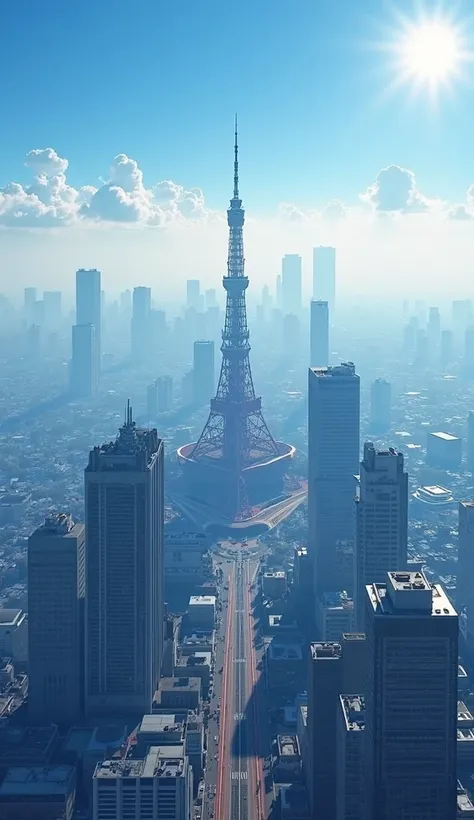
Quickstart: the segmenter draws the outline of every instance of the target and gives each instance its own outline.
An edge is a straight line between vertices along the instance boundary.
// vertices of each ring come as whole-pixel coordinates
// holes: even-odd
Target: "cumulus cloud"
[[[147,188],[144,183],[143,174],[136,161],[124,154],[119,154],[113,159],[107,180],[98,187],[87,185],[77,189],[69,185],[65,176],[70,163],[52,148],[31,150],[26,157],[24,165],[34,173],[30,185],[11,183],[0,191],[0,226],[46,227],[94,222],[139,224],[154,226],[163,226],[177,221],[181,222],[206,219],[209,214],[202,191],[196,188],[187,189],[169,180],[161,182],[153,188]]]
[[[321,216],[325,219],[335,220],[343,218],[347,216],[349,210],[347,206],[338,199],[333,199],[328,202],[324,208]]]
[[[386,212],[416,213],[429,210],[434,203],[427,199],[417,188],[415,174],[410,170],[397,165],[390,165],[380,170],[375,180],[360,197],[363,202],[369,204],[375,211]]]
[[[466,195],[466,199],[464,203],[459,203],[454,205],[449,209],[448,214],[449,218],[458,221],[466,221],[474,219],[474,184],[468,188]]]

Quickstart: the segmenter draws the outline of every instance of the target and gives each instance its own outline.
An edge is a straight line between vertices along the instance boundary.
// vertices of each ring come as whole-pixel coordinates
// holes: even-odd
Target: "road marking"
[[[234,720],[237,721],[241,721],[245,720],[245,716],[244,713],[240,712],[236,712],[235,714],[234,712]]]
[[[232,662],[237,663],[245,663],[246,661],[246,659],[242,658],[237,658],[232,660],[234,661]]]
[[[232,771],[231,776],[233,780],[247,780],[248,778],[248,773],[245,771]]]

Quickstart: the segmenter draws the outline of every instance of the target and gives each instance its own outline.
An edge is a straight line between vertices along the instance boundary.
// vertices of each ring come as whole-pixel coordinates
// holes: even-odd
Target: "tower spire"
[[[234,199],[239,199],[239,189],[238,185],[239,181],[238,172],[238,131],[237,114],[235,114],[235,123],[234,146],[234,188],[233,195]]]

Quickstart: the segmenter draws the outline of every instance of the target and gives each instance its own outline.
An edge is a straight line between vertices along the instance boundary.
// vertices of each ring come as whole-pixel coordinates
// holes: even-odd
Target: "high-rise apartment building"
[[[352,362],[333,367],[309,369],[308,448],[308,485],[309,551],[313,561],[316,589],[320,592],[336,591],[341,588],[336,569],[336,551],[338,542],[352,541],[354,536],[353,510],[354,488],[354,477],[359,471],[360,427],[360,381]]]
[[[284,314],[293,314],[300,317],[302,306],[302,258],[297,254],[286,254],[282,260],[281,289],[281,308]]]
[[[83,625],[85,582],[84,549],[85,530],[83,524],[73,522],[69,514],[56,514],[47,517],[43,525],[37,528],[28,540],[28,706],[29,720],[36,724],[45,725],[52,723],[63,725],[74,723],[80,716],[82,705],[83,679]]]
[[[144,757],[136,758],[114,759],[98,763],[93,776],[93,820],[109,820],[119,818],[134,820],[192,820],[193,814],[193,776],[188,757],[184,755],[182,746],[151,745]]]
[[[456,603],[458,612],[465,608],[467,620],[467,635],[469,647],[474,647],[474,519],[474,501],[460,501],[459,506],[458,537],[458,561],[457,570]]]
[[[333,247],[320,246],[313,248],[313,299],[328,301],[329,313],[332,322],[334,317],[336,282],[336,249]]]
[[[388,571],[407,568],[408,512],[408,475],[404,468],[404,456],[392,448],[378,452],[369,441],[364,445],[363,459],[360,465],[360,476],[357,484],[355,502],[356,520],[355,569],[354,590],[357,627],[363,633],[366,603],[366,585],[371,582],[382,583]]]
[[[312,299],[310,306],[310,366],[317,368],[327,367],[329,363],[329,315],[328,302],[326,301]]]
[[[365,764],[364,745],[365,713],[365,704],[363,696],[358,694],[350,695],[341,694],[339,698],[337,721],[336,756],[336,820],[366,820]]]
[[[95,345],[97,354],[98,370],[100,375],[102,356],[102,311],[101,288],[101,274],[99,270],[93,269],[81,269],[76,272],[76,325],[94,325],[95,331]]]
[[[186,307],[199,311],[201,306],[200,281],[198,280],[187,280],[186,287],[187,285],[187,290]]]
[[[429,583],[421,572],[388,572],[385,583],[367,585],[366,625],[368,657],[367,666],[365,733],[367,776],[368,820],[392,820],[402,818],[418,820],[456,820],[456,802],[457,685],[458,663],[458,617],[447,596],[439,585]]]
[[[385,433],[389,431],[391,422],[391,384],[384,379],[378,378],[373,383],[371,387],[371,429],[377,433]]]
[[[208,341],[200,340],[194,342],[193,349],[193,398],[195,403],[200,406],[209,404],[211,399],[215,394],[215,370],[214,341]]]
[[[93,396],[97,392],[99,375],[99,366],[98,353],[96,345],[96,327],[92,324],[85,325],[73,325],[72,330],[72,352],[70,364],[70,391],[78,396],[85,397]]]
[[[132,360],[136,362],[144,361],[148,356],[150,352],[150,337],[151,323],[150,319],[151,309],[151,288],[145,287],[135,287],[133,291],[133,304],[131,324],[131,352]]]
[[[163,445],[155,429],[137,429],[129,406],[125,421],[115,442],[108,443],[91,451],[85,473],[85,507],[87,542],[86,553],[86,681],[85,704],[87,713],[128,712],[147,713],[150,709],[159,674],[162,653],[164,608],[163,597]]]
[[[310,643],[309,652],[307,728],[308,733],[309,769],[307,777],[311,817],[320,817],[326,820],[335,820],[336,814],[336,745],[338,709],[341,690],[343,666],[340,643]]]

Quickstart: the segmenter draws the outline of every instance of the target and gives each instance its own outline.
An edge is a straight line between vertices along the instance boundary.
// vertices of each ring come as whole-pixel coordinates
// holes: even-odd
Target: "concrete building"
[[[316,368],[327,367],[329,364],[329,310],[327,301],[312,299],[310,306],[310,366]]]
[[[186,297],[186,305],[187,309],[193,309],[197,311],[201,310],[201,302],[202,298],[200,292],[200,280],[187,280],[186,285],[187,290]]]
[[[365,732],[367,773],[368,820],[385,820],[407,816],[412,820],[456,820],[456,758],[458,639],[458,616],[440,585],[428,583],[423,574],[418,572],[389,572],[385,583],[367,585],[367,605],[366,624],[367,642],[366,727]]]
[[[277,759],[275,767],[275,773],[284,783],[292,782],[300,779],[301,775],[301,757],[297,735],[277,735]]]
[[[427,450],[426,463],[431,466],[446,470],[458,471],[461,467],[462,455],[462,439],[458,437],[445,432],[435,432],[427,434]]]
[[[309,368],[308,448],[308,503],[309,537],[308,550],[313,562],[316,592],[330,592],[341,588],[337,570],[336,551],[338,542],[351,541],[354,536],[353,517],[354,477],[359,471],[360,411],[360,381],[352,362],[324,369]]]
[[[343,633],[351,632],[354,627],[354,602],[345,591],[331,593],[322,593],[319,600],[319,612],[318,623],[319,631],[324,642],[340,642]]]
[[[177,584],[181,585],[185,583],[194,585],[204,582],[207,563],[204,558],[208,548],[208,541],[204,533],[183,532],[179,533],[165,533],[164,550],[164,560],[165,582],[167,589]]]
[[[76,271],[76,325],[93,325],[95,329],[94,335],[98,372],[100,375],[102,355],[102,320],[101,297],[101,274],[99,270],[95,269],[81,269]]]
[[[134,362],[142,362],[147,359],[151,351],[151,324],[150,320],[151,308],[151,288],[139,286],[134,288],[133,293],[133,303],[131,325],[131,357]]]
[[[467,468],[469,472],[474,473],[474,413],[469,411],[467,422]]]
[[[72,352],[70,364],[69,383],[71,392],[78,397],[90,397],[96,394],[99,381],[99,354],[97,346],[96,329],[94,325],[90,324],[77,325],[72,326]]]
[[[207,690],[209,686],[212,661],[212,656],[210,652],[202,652],[180,658],[174,669],[174,677],[197,677],[201,679],[203,690]]]
[[[365,707],[364,698],[359,695],[340,695],[339,700],[336,751],[337,776],[336,781],[336,820],[367,820],[366,808],[364,740],[365,718]]]
[[[368,442],[364,445],[363,459],[360,465],[360,476],[356,488],[355,509],[356,530],[354,591],[356,608],[357,629],[363,633],[366,602],[365,588],[368,583],[385,581],[387,571],[406,568],[407,562],[408,514],[408,475],[404,468],[404,456],[392,448],[377,452],[372,443]]]
[[[215,394],[215,366],[214,341],[208,341],[200,340],[194,342],[193,351],[193,400],[198,406],[208,405]]]
[[[319,816],[327,820],[333,820],[336,816],[336,729],[342,678],[342,660],[341,645],[337,643],[310,643],[307,726],[308,731],[309,769],[307,780],[312,818]],[[320,741],[324,737],[324,744]]]
[[[12,659],[14,665],[25,666],[28,659],[28,623],[26,614],[20,609],[0,609],[0,657],[4,658],[7,657]]]
[[[320,246],[313,248],[313,297],[314,299],[327,301],[329,308],[329,315],[332,322],[334,319],[335,299],[336,285],[336,248]]]
[[[216,612],[216,597],[212,595],[192,595],[189,600],[188,611],[190,621],[192,628],[212,629],[214,628]]]
[[[458,612],[465,608],[466,612],[467,636],[468,645],[471,651],[474,647],[474,586],[473,582],[474,574],[474,501],[460,501],[459,506],[458,543],[458,561],[456,595],[456,604]]]
[[[300,316],[302,307],[302,258],[297,254],[286,254],[282,260],[281,289],[281,308],[284,314],[292,314],[298,317]]]
[[[163,443],[158,437],[156,429],[138,429],[129,406],[125,421],[115,442],[96,447],[91,451],[85,473],[85,506],[87,539],[86,558],[86,713],[149,712],[159,676],[162,656],[164,611],[163,572],[163,528],[164,512],[163,489]]]
[[[344,633],[341,638],[341,643],[343,662],[343,667],[342,692],[356,692],[364,694],[366,681],[367,649],[366,637],[364,633],[352,632],[350,633]]]
[[[71,724],[79,718],[82,708],[83,682],[83,619],[85,587],[85,529],[83,524],[74,523],[70,515],[58,514],[47,517],[42,525],[28,538],[28,671],[29,675],[28,698],[29,719],[32,723],[44,726],[51,723],[60,724]]]
[[[64,820],[72,820],[75,813],[76,772],[74,766],[58,765],[50,766],[15,767],[8,769],[0,785],[0,815],[3,820],[55,820],[60,817]]]
[[[283,597],[287,590],[287,580],[285,571],[281,570],[269,570],[264,573],[262,579],[262,591],[264,596],[271,599],[278,599]]]
[[[173,380],[171,376],[167,375],[163,375],[156,380],[157,390],[157,407],[158,413],[166,412],[172,409],[173,403]]]
[[[199,710],[201,698],[201,679],[192,677],[183,677],[173,678],[161,678],[154,701],[154,707],[155,711],[159,708]]]
[[[373,383],[371,387],[371,430],[377,434],[389,432],[391,421],[391,384],[384,379],[378,378]]]
[[[133,818],[133,820],[149,820],[154,817],[163,820],[192,820],[192,793],[193,785],[192,770],[181,746],[151,746],[145,757],[139,758],[111,759],[98,764],[93,776],[93,820],[111,820],[111,818]]]

